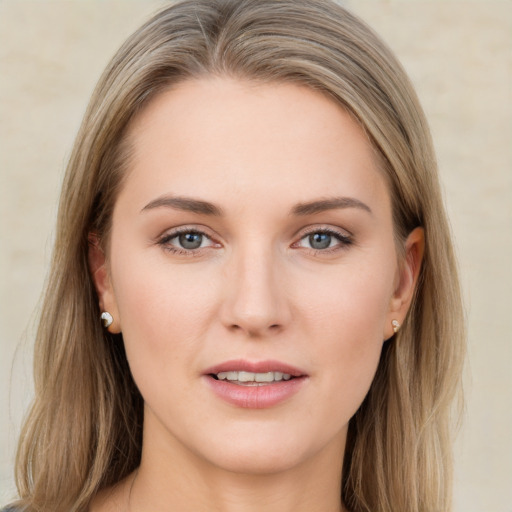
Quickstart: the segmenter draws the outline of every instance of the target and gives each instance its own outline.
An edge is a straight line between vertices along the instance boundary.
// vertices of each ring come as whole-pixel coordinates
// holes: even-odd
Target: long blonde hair
[[[401,330],[385,345],[375,380],[364,402],[350,423],[344,464],[341,499],[351,512],[448,512],[451,499],[451,405],[459,389],[464,343],[461,299],[451,238],[438,183],[436,163],[427,123],[412,87],[400,64],[375,33],[346,10],[328,0],[185,0],[158,13],[125,42],[102,76],[92,98],[75,143],[62,189],[55,246],[36,342],[35,363],[35,399],[21,436],[16,471],[20,502],[28,511],[83,512],[97,491],[122,479],[140,464],[143,401],[133,381],[125,357],[121,335],[111,335],[100,327],[98,301],[88,268],[88,237],[95,232],[106,244],[116,197],[121,185],[128,152],[123,139],[131,119],[155,94],[179,81],[215,73],[263,82],[290,82],[308,86],[329,96],[349,110],[365,131],[378,156],[391,193],[396,241],[399,248],[413,227],[424,226],[427,247],[413,304]]]

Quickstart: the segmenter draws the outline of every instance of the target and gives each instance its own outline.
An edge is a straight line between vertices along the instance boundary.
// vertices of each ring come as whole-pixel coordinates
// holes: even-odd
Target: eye
[[[331,252],[332,250],[343,249],[352,243],[351,237],[338,231],[327,229],[318,229],[308,233],[297,242],[296,246],[314,250],[314,251]]]
[[[157,243],[162,246],[167,250],[174,253],[185,254],[189,254],[192,252],[198,252],[198,250],[216,245],[208,235],[198,230],[186,228],[188,229],[178,229],[164,235]]]

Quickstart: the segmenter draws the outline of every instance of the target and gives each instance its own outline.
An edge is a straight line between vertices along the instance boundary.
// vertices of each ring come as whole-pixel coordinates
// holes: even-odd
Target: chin
[[[230,453],[224,453],[218,457],[211,461],[217,467],[226,471],[239,474],[254,475],[269,475],[284,472],[300,465],[305,457],[301,457],[299,453],[288,453],[267,448],[266,450],[261,449],[257,453],[253,450],[246,451],[240,450],[234,450]]]
[[[266,432],[256,432],[251,429],[239,436],[231,435],[224,435],[212,436],[211,439],[220,439],[224,441],[209,444],[201,455],[213,465],[226,471],[242,474],[257,475],[274,474],[287,471],[298,466],[322,450],[321,445],[316,438],[307,439],[298,432],[294,433],[282,427],[279,432],[272,433],[272,429]]]

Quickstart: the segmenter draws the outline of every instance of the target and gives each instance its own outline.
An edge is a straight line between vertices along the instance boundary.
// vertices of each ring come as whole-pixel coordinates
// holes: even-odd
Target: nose
[[[270,250],[252,250],[248,249],[234,254],[226,273],[226,293],[221,316],[224,325],[232,332],[240,332],[251,338],[265,337],[282,331],[290,320],[290,310],[285,291],[284,278],[279,260]]]

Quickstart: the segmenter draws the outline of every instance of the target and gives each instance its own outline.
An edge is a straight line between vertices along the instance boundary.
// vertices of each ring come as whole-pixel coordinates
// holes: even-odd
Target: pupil
[[[181,246],[186,249],[196,249],[200,247],[202,242],[202,235],[198,233],[186,233],[179,235],[179,241]]]
[[[329,247],[331,242],[331,235],[324,233],[315,233],[309,236],[309,241],[312,248],[317,249],[324,249]]]

